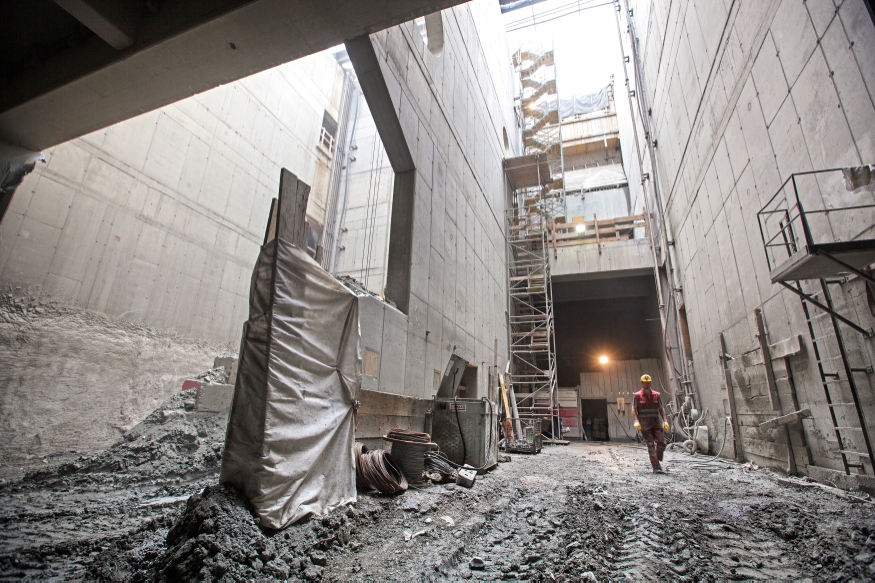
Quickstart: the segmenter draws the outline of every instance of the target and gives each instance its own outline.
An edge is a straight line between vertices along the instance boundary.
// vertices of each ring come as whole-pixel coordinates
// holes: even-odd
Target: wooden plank
[[[557,247],[565,247],[586,244],[590,244],[596,241],[588,240],[568,240],[570,241],[558,242],[556,244]],[[608,238],[602,238],[600,242],[605,243],[619,241],[627,241],[632,239],[629,237],[612,237]]]
[[[511,418],[512,414],[508,399],[507,392],[506,375],[503,373],[499,373],[499,382],[502,401],[505,413],[505,419]],[[506,436],[510,439],[514,439],[512,423],[508,423],[506,427],[510,435]]]
[[[769,346],[767,341],[763,314],[761,308],[756,308],[754,311],[758,331],[757,336],[763,356],[763,361],[770,403],[773,410],[780,412],[781,408],[776,385],[774,371],[772,367],[771,359],[766,356],[769,354]]]
[[[781,406],[776,383],[775,378],[774,370],[772,365],[771,350],[766,338],[764,318],[761,308],[755,308],[755,315],[758,332],[757,336],[760,344],[771,406],[774,411],[781,412]],[[792,445],[787,448],[787,473],[790,475],[798,475],[798,470]],[[790,436],[788,427],[785,423],[784,428],[784,436],[789,445],[790,442]]]
[[[640,383],[640,378],[645,372],[643,369],[649,359],[633,361],[634,365],[629,368],[629,375],[628,384],[622,396],[625,397],[628,403],[631,399],[632,395],[638,390]]]
[[[277,214],[277,237],[282,239],[304,250],[306,243],[307,230],[306,219],[306,212],[309,195],[310,187],[285,168],[282,168],[281,173]]]
[[[594,373],[594,377],[595,383],[593,388],[592,397],[598,397],[604,395],[605,379],[605,373],[602,371]]]
[[[615,392],[616,380],[616,361],[610,360],[605,367],[606,375],[606,385],[602,396],[606,398]]]
[[[792,413],[774,418],[759,424],[759,427],[765,429],[776,427],[783,425],[812,416],[810,409],[806,408]]]
[[[587,221],[585,217],[574,217],[571,223],[563,222],[558,224],[557,229],[566,231],[573,230],[578,225],[582,223],[589,228],[594,228],[598,226],[604,226],[613,228],[617,225],[626,225],[640,222],[642,227],[645,219],[645,215],[636,215],[591,221]]]
[[[734,439],[735,461],[740,462],[744,462],[743,445],[741,439],[741,435],[732,380],[726,357],[727,351],[724,334],[721,332],[719,335],[720,347],[721,351],[720,355],[728,397],[728,401],[730,409],[731,421]]]
[[[269,219],[263,241],[263,245],[265,245],[271,241],[276,237],[277,222],[278,198],[272,198],[269,215]]]

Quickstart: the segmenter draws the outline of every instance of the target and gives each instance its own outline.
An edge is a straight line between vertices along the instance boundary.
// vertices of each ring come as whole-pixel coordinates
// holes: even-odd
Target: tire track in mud
[[[783,541],[776,541],[773,537],[765,536],[755,529],[735,526],[726,522],[716,522],[705,525],[704,535],[709,539],[709,547],[714,572],[725,573],[729,576],[746,579],[755,578],[780,579],[796,579],[802,575],[786,558],[787,552]]]
[[[665,521],[656,516],[653,506],[659,507],[658,503],[652,503],[651,508],[639,507],[636,515],[631,518],[631,527],[627,531],[623,541],[619,546],[618,559],[614,566],[618,573],[627,579],[640,580],[649,580],[656,576],[661,577],[679,578],[688,574],[691,569],[689,563],[692,557],[687,547],[686,538],[678,533],[677,542],[671,546],[665,545]]]
[[[648,581],[652,580],[751,579],[792,579],[801,577],[804,572],[796,562],[791,540],[805,531],[811,532],[814,527],[791,518],[788,526],[771,521],[775,515],[783,516],[788,510],[779,504],[750,502],[729,507],[719,502],[705,507],[684,499],[667,488],[648,484],[622,486],[615,483],[607,490],[585,486],[568,489],[566,514],[567,543],[562,574],[577,579]]]
[[[701,546],[685,531],[696,530],[699,525],[697,518],[668,508],[664,503],[639,500],[641,491],[629,491],[617,502],[616,484],[609,495],[604,491],[581,487],[569,492],[569,500],[573,501],[578,508],[568,510],[567,555],[563,570],[564,574],[576,577],[588,577],[587,572],[599,580],[651,580],[655,579],[690,580],[703,578],[707,562],[702,560]],[[648,490],[648,499],[660,499],[660,494]],[[685,528],[675,528],[677,522],[689,525]]]

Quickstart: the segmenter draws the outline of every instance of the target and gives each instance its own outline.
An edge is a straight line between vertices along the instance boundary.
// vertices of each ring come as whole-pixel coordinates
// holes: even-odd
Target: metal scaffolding
[[[551,238],[555,238],[555,222],[565,214],[564,175],[559,104],[556,86],[556,72],[553,51],[529,47],[514,54],[514,63],[520,82],[519,114],[525,155],[505,161],[505,171],[513,190],[511,208],[507,211],[508,231],[508,279],[511,368],[510,379],[516,396],[519,419],[550,420],[551,434],[558,440],[558,395],[552,290],[548,255]]]

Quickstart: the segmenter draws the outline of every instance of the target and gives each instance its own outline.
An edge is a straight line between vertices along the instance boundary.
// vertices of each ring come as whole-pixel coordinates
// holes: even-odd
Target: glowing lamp
[[[607,356],[603,355],[599,357],[599,363],[603,364],[607,364],[609,359],[608,358]]]

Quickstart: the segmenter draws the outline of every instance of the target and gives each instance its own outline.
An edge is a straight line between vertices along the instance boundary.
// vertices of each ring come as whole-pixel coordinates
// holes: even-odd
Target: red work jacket
[[[659,392],[651,390],[650,395],[646,395],[644,389],[635,393],[633,399],[633,405],[637,413],[640,424],[644,429],[657,427],[661,427],[659,411],[661,407],[661,396]]]

